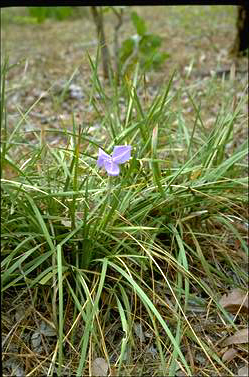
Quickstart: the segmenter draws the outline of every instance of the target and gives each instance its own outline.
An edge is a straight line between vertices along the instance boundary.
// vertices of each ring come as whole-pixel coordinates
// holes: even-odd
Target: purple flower
[[[101,149],[99,149],[99,153],[98,157],[97,164],[98,167],[102,167],[104,166],[109,176],[115,176],[119,175],[120,170],[119,168],[119,164],[122,164],[129,160],[129,159],[131,155],[131,148],[133,148],[129,145],[122,145],[120,146],[115,146],[113,151],[112,156],[110,156]]]

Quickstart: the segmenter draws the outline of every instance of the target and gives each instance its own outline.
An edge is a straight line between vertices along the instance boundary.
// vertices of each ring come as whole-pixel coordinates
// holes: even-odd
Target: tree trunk
[[[237,56],[241,54],[245,54],[245,52],[249,47],[248,24],[249,26],[249,15],[248,8],[244,5],[242,6],[238,6],[237,20],[236,25],[237,33],[233,46],[231,50],[231,53]]]
[[[119,47],[118,34],[119,30],[122,25],[123,21],[123,9],[119,10],[121,11],[119,13],[113,6],[112,9],[118,20],[117,24],[115,25],[114,40],[114,56],[115,62],[114,60],[116,79],[116,83],[119,84],[120,74],[119,54]]]
[[[101,54],[102,57],[103,71],[104,78],[109,78],[109,68],[111,68],[110,64],[110,55],[107,44],[106,45],[106,40],[104,31],[103,16],[101,9],[97,9],[99,8],[91,5],[91,10],[95,25],[96,25],[97,33],[100,44]]]

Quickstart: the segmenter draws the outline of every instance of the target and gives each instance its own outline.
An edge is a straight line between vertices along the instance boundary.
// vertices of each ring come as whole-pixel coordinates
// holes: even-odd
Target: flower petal
[[[120,170],[118,164],[115,163],[111,160],[104,160],[104,165],[106,170],[108,174],[108,175],[115,176],[119,175]]]
[[[98,156],[97,165],[98,167],[102,167],[104,166],[104,162],[105,160],[109,160],[111,159],[110,156],[101,149],[99,147],[99,152]]]
[[[126,162],[126,161],[130,159],[131,155],[131,148],[133,148],[129,145],[124,145],[120,146],[115,146],[114,149],[112,156],[113,161],[117,164],[121,164]]]

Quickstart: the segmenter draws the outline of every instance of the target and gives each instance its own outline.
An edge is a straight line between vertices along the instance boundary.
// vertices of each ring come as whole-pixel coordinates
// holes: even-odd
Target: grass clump
[[[186,125],[182,111],[180,91],[173,91],[174,73],[165,86],[159,89],[151,103],[144,101],[139,93],[147,91],[137,65],[132,81],[125,79],[120,88],[114,83],[108,94],[97,74],[97,63],[89,58],[92,71],[89,105],[101,126],[93,137],[88,129],[78,125],[72,115],[72,129],[55,130],[42,128],[34,131],[36,142],[28,143],[23,136],[22,126],[28,121],[30,108],[20,116],[13,131],[8,131],[8,116],[5,104],[5,78],[10,68],[7,63],[2,65],[2,104],[1,111],[2,133],[1,167],[2,303],[10,300],[16,311],[22,299],[25,316],[20,319],[12,338],[7,323],[3,327],[8,348],[13,340],[27,354],[32,355],[28,364],[21,363],[27,374],[38,375],[92,374],[95,358],[100,357],[105,359],[110,372],[117,375],[141,375],[146,372],[152,375],[175,375],[180,372],[186,375],[233,375],[233,371],[222,360],[217,346],[224,333],[238,328],[238,324],[219,303],[220,296],[228,289],[238,287],[246,290],[247,282],[245,263],[247,252],[247,238],[241,229],[246,226],[247,189],[246,166],[247,142],[241,142],[231,153],[228,148],[232,140],[236,122],[241,121],[244,96],[234,108],[232,101],[223,104],[211,130],[206,128],[202,118],[201,111],[188,88],[184,88],[191,101],[197,118],[192,126]],[[98,147],[111,154],[114,145],[132,145],[132,156],[129,162],[121,166],[121,174],[116,177],[110,177],[96,166]],[[54,148],[46,142],[46,135],[53,132],[64,134],[66,144]],[[41,352],[35,352],[32,335],[35,330],[43,334]],[[56,333],[51,342],[41,329],[40,320],[45,321]],[[230,244],[237,245],[236,251],[231,251]]]

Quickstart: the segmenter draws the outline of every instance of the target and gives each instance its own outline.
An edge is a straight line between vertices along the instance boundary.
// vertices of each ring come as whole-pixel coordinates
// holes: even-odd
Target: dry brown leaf
[[[222,361],[225,362],[230,362],[235,357],[238,352],[239,351],[234,349],[234,348],[230,348],[223,354],[222,359]]]
[[[226,339],[224,341],[222,344],[223,346],[227,346],[233,344],[235,344],[248,343],[249,339],[249,337],[248,330],[249,332],[248,326],[247,328],[240,330],[237,331],[234,335],[230,336]]]
[[[220,301],[219,302],[221,306],[231,313],[237,313],[240,308],[241,313],[242,312],[248,312],[249,305],[248,292],[247,293],[239,288],[235,288],[237,289],[234,289],[226,295],[223,295]]]
[[[95,376],[107,376],[108,370],[108,365],[104,358],[97,358],[93,361],[92,370],[92,375]]]
[[[249,375],[248,366],[249,365],[246,365],[244,366],[238,370],[238,375],[236,376],[241,377],[247,377]]]

